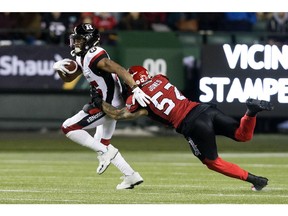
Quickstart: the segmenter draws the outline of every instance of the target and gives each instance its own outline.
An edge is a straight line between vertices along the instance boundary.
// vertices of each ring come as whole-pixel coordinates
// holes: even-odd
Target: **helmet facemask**
[[[84,55],[91,47],[96,46],[99,44],[100,40],[100,35],[97,29],[96,29],[90,24],[82,24],[76,27],[75,26],[73,33],[69,36],[70,42],[70,46],[72,50],[71,53],[72,57],[73,56],[77,55],[78,56]]]
[[[71,34],[69,38],[70,40],[70,46],[72,50],[71,52],[72,56],[76,56],[74,55],[81,56],[83,53],[84,55],[84,45],[86,42],[84,37],[83,39],[83,36],[75,34]]]

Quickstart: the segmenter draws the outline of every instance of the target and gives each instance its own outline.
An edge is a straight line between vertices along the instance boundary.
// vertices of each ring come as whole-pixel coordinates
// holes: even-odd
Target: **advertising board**
[[[286,45],[279,47],[275,45],[263,44],[255,44],[251,45],[241,44],[232,45],[228,44],[222,45],[204,45],[202,49],[201,66],[201,76],[199,82],[200,93],[199,97],[199,101],[207,103],[214,103],[228,114],[242,116],[246,109],[245,104],[246,99],[252,98],[271,101],[274,105],[276,109],[272,112],[265,112],[262,116],[284,117],[288,116],[288,54],[288,46]]]

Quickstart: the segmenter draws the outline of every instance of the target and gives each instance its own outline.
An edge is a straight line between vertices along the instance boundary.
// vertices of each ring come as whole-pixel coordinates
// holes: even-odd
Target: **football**
[[[78,66],[77,62],[73,60],[69,60],[68,64],[69,63],[70,64],[65,65],[65,67],[69,72],[66,73],[72,74],[76,72],[78,68]]]

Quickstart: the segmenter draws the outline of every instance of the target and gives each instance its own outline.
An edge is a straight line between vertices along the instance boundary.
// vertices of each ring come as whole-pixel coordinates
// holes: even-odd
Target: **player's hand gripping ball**
[[[68,61],[67,60],[67,65],[66,63],[65,68],[68,70],[66,71],[68,74],[72,74],[76,72],[78,68],[78,65],[76,61],[72,60]]]
[[[54,63],[53,68],[53,69],[62,73],[64,77],[65,76],[68,74],[72,74],[75,73],[78,69],[78,65],[76,61],[69,59],[65,59],[58,61]]]

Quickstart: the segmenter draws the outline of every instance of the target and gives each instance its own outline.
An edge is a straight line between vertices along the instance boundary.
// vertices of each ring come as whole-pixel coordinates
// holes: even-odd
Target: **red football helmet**
[[[132,77],[136,83],[137,85],[141,85],[151,79],[151,75],[150,77],[149,73],[146,68],[145,68],[141,66],[131,66],[128,70]]]

